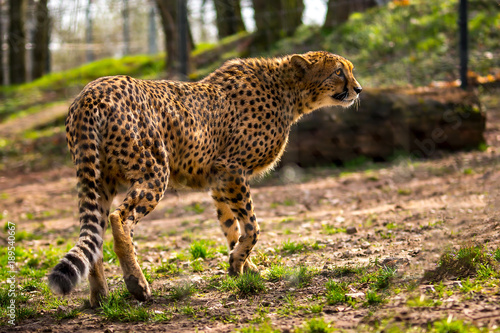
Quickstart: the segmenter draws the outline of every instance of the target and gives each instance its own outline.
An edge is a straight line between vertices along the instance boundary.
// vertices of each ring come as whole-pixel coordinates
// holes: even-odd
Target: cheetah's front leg
[[[255,265],[250,261],[249,256],[259,237],[260,229],[255,216],[248,182],[245,177],[245,171],[232,164],[225,164],[229,166],[220,171],[218,177],[218,186],[213,189],[213,197],[215,201],[222,229],[226,235],[230,247],[229,266],[229,275],[238,275],[242,273],[244,268],[256,271]]]
[[[222,198],[225,196],[220,192],[213,191],[212,195],[214,199],[218,217],[222,231],[227,239],[229,251],[233,251],[240,237],[240,229],[238,220],[235,216],[230,207]],[[258,271],[257,267],[253,264],[249,255],[246,260],[243,266],[243,271],[248,271],[252,272],[257,273]]]

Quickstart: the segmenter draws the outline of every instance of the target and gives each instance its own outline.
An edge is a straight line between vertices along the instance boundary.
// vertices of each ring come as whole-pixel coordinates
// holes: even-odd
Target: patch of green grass
[[[206,240],[197,240],[192,243],[189,248],[189,252],[192,256],[192,260],[195,260],[199,258],[204,259],[209,258],[207,257],[212,256],[213,252],[209,246],[214,243]]]
[[[194,204],[184,207],[185,211],[188,212],[192,212],[196,214],[202,214],[205,210],[206,209],[199,204],[201,203],[194,203]]]
[[[236,330],[236,332],[241,333],[279,333],[282,331],[279,329],[274,329],[270,323],[266,322],[265,322],[260,325],[261,326],[256,327],[252,326],[244,327],[238,330]]]
[[[115,252],[114,251],[113,244],[113,240],[111,239],[112,240],[106,241],[103,244],[103,261],[105,262],[112,263],[117,262],[117,256]]]
[[[260,275],[250,272],[246,272],[236,277],[226,276],[222,279],[214,284],[215,288],[222,291],[226,292],[230,292],[237,293],[243,296],[246,296],[267,291],[264,280]]]
[[[282,264],[272,264],[269,268],[266,275],[267,280],[271,282],[275,282],[283,280],[291,273],[291,268]]]
[[[24,319],[33,318],[38,316],[43,312],[52,312],[62,306],[67,308],[68,304],[68,300],[55,296],[50,290],[48,286],[41,277],[39,279],[27,279],[17,280],[20,282],[19,287],[15,287],[15,296],[10,295],[7,288],[0,289],[0,318],[3,318],[7,313],[7,307],[10,303],[12,296],[15,301],[16,310],[16,323]],[[59,314],[55,313],[55,318],[58,319]],[[61,318],[65,316],[60,313]]]
[[[305,243],[300,242],[296,242],[289,239],[285,241],[284,241],[278,249],[278,251],[283,253],[290,254],[301,252],[305,251],[306,247]]]
[[[38,308],[33,306],[23,306],[25,307],[18,306],[15,311],[16,315],[16,322],[21,321],[26,319],[35,318],[39,316],[40,316],[40,314]]]
[[[190,282],[185,282],[173,287],[172,287],[169,293],[169,298],[173,300],[180,300],[185,299],[193,295],[197,290],[195,286],[195,285]]]
[[[204,271],[204,267],[203,262],[200,257],[200,259],[198,259],[191,261],[191,267],[194,273],[195,272],[202,272]]]
[[[324,234],[331,235],[339,233],[344,233],[346,232],[346,228],[340,227],[336,227],[330,224],[322,224],[322,233]]]
[[[141,322],[148,321],[153,313],[142,305],[131,306],[130,293],[123,287],[110,293],[106,299],[101,304],[101,313],[107,320],[119,322]]]
[[[478,288],[481,288],[481,286],[477,283],[472,282],[468,276],[466,279],[462,279],[461,281],[461,285],[460,290],[461,291],[466,294]]]
[[[196,313],[197,313],[196,309],[192,307],[192,306],[188,304],[188,305],[183,306],[180,310],[181,313],[188,316],[192,317],[196,317]]]
[[[305,322],[303,326],[300,328],[298,328],[294,331],[297,333],[327,333],[334,332],[335,330],[332,324],[325,321],[324,318],[312,318]]]
[[[283,219],[279,222],[282,223],[289,223],[295,221],[295,218],[291,217],[288,217]]]
[[[428,331],[434,333],[472,333],[487,332],[472,325],[467,324],[460,320],[453,320],[451,316],[450,318],[440,320],[428,325]]]
[[[154,278],[149,269],[145,268],[143,268],[142,271],[145,278],[149,285],[150,283],[150,286],[153,282],[155,278]]]
[[[391,280],[395,275],[396,274],[396,270],[388,267],[383,267],[376,272],[375,276],[375,280],[372,284],[373,289],[378,290],[386,289],[389,285]]]
[[[449,277],[459,278],[474,277],[480,272],[482,277],[486,274],[491,275],[487,272],[499,270],[499,264],[487,250],[485,246],[481,245],[468,244],[461,246],[458,250],[450,249],[446,250],[441,256],[438,262],[436,269],[429,271],[425,271],[423,279],[425,281],[439,281]]]
[[[322,312],[324,307],[324,305],[322,304],[310,304],[306,309],[307,313],[318,314]]]
[[[76,308],[73,309],[65,311],[57,311],[57,312],[53,314],[53,316],[55,319],[60,321],[66,319],[72,319],[77,318],[80,314],[81,313],[80,309]]]
[[[178,264],[170,262],[162,262],[162,264],[155,269],[156,273],[165,273],[168,275],[177,275],[181,273],[182,271]]]
[[[399,195],[406,196],[411,195],[412,192],[411,189],[398,189],[397,192]]]
[[[482,152],[484,152],[488,149],[489,145],[484,142],[482,142],[478,145],[477,149]]]
[[[288,281],[289,284],[300,287],[301,288],[309,284],[314,276],[318,274],[318,270],[314,268],[307,267],[302,265],[296,268],[288,267],[282,264],[278,264],[274,263],[269,268],[266,275],[266,279],[271,282],[283,281]]]
[[[300,288],[307,286],[312,280],[314,276],[318,274],[318,269],[307,267],[309,266],[302,266],[302,265],[292,270],[290,275],[289,280],[292,285],[297,286]]]
[[[466,168],[463,170],[463,174],[466,175],[471,175],[475,174],[475,171],[471,168]]]
[[[166,311],[156,310],[151,318],[152,321],[157,322],[169,322],[172,318],[173,316],[172,311]]]
[[[356,170],[362,167],[367,165],[372,160],[367,157],[362,155],[352,159],[344,162],[343,164],[344,168],[350,171]]]
[[[431,307],[438,306],[442,304],[442,301],[438,300],[434,300],[430,298],[425,297],[425,295],[421,295],[408,299],[407,304],[410,307]]]
[[[227,256],[229,254],[228,249],[229,248],[225,245],[221,245],[216,248],[216,252],[223,254],[225,256]]]
[[[385,227],[390,230],[396,229],[400,227],[399,226],[392,222],[390,222],[386,224]]]
[[[293,294],[289,293],[284,297],[284,301],[281,305],[276,311],[278,315],[283,316],[288,316],[294,313],[300,309],[303,308],[297,305],[297,301],[294,296]]]
[[[311,244],[311,249],[316,250],[316,251],[322,249],[326,247],[326,245],[323,245],[321,244],[317,241]]]
[[[41,235],[36,235],[31,232],[30,232],[23,230],[17,230],[15,234],[15,240],[18,242],[24,241],[24,240],[28,241],[32,240],[41,239]]]
[[[256,310],[254,316],[250,322],[250,323],[257,324],[267,322],[271,319],[269,319],[269,314],[270,310],[268,306],[267,307],[262,305],[260,305]]]
[[[348,287],[347,283],[343,282],[338,282],[334,280],[330,280],[325,284],[326,292],[326,298],[327,304],[332,305],[349,301],[349,299],[346,295],[347,291],[348,291]]]
[[[493,277],[498,277],[499,275],[499,271],[498,273],[497,267],[493,267],[492,265],[488,264],[480,264],[478,265],[477,274],[477,279],[483,280],[486,279]]]
[[[366,293],[366,300],[365,304],[372,305],[378,304],[384,301],[383,300],[383,299],[376,291],[372,290],[368,290]]]
[[[295,200],[288,198],[281,202],[272,202],[270,205],[271,208],[276,208],[281,205],[283,206],[287,206],[288,207],[293,206],[297,204]]]
[[[332,268],[330,274],[334,277],[338,277],[340,278],[348,276],[364,275],[367,271],[367,268],[361,266],[357,267],[353,267],[353,266],[348,265],[346,266],[336,266]]]
[[[498,262],[500,262],[500,248],[497,248],[493,253],[493,258]]]
[[[244,295],[248,295],[255,294],[261,292],[265,292],[266,290],[265,284],[263,279],[260,275],[252,273],[244,273],[237,277],[235,283],[236,281],[236,286],[240,294]]]

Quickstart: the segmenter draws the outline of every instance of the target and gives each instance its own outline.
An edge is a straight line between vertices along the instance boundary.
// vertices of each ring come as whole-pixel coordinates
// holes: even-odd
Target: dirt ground
[[[411,305],[411,299],[432,298],[433,284],[421,282],[424,271],[435,267],[441,254],[448,248],[470,243],[485,244],[492,249],[500,248],[500,220],[497,208],[500,204],[498,189],[500,182],[500,115],[499,98],[493,95],[485,99],[488,117],[485,137],[489,146],[485,151],[446,153],[437,152],[430,160],[414,162],[401,158],[391,163],[369,164],[350,170],[331,168],[308,170],[286,167],[254,185],[252,190],[257,216],[261,226],[261,237],[253,257],[264,276],[271,263],[278,261],[293,268],[302,265],[315,269],[317,273],[307,285],[302,287],[283,281],[265,282],[267,290],[247,297],[213,288],[211,283],[224,277],[226,256],[218,252],[203,262],[203,272],[192,272],[189,260],[174,261],[183,269],[183,273],[174,275],[154,274],[156,267],[188,249],[194,239],[214,240],[214,247],[226,245],[219,227],[209,194],[196,192],[168,193],[153,213],[138,224],[135,232],[141,265],[153,273],[153,299],[142,305],[132,299],[128,300],[132,306],[144,306],[155,313],[161,313],[173,308],[192,307],[192,313],[173,310],[169,320],[125,323],[106,319],[98,310],[84,308],[76,318],[55,320],[53,315],[57,310],[43,310],[34,318],[22,320],[16,327],[0,326],[0,331],[49,332],[152,332],[157,331],[184,332],[229,332],[250,326],[259,327],[263,321],[284,332],[292,331],[311,318],[321,317],[337,329],[349,332],[364,331],[377,331],[380,325],[398,325],[406,330],[428,328],[428,323],[451,318],[492,330],[500,326],[500,288],[496,285],[486,286],[479,291],[464,295],[458,292],[443,296],[439,304],[432,306]],[[63,168],[28,174],[8,173],[0,179],[1,196],[0,211],[21,230],[43,235],[42,239],[25,241],[17,245],[29,248],[48,248],[61,238],[72,244],[78,235],[76,184],[72,167]],[[343,304],[330,305],[324,301],[325,284],[329,279],[349,281],[336,273],[339,267],[367,266],[396,268],[395,288],[385,291],[385,302],[374,305],[362,305],[367,286],[350,287],[354,299],[359,298],[357,305]],[[188,299],[173,301],[167,296],[173,287],[187,281],[195,285],[197,291]],[[111,291],[122,286],[119,267],[116,262],[104,264]],[[85,281],[68,297],[70,309],[80,307],[88,294],[88,286]],[[307,244],[304,250],[288,253],[279,250],[287,240]],[[443,282],[450,290],[461,287],[459,280],[451,278]],[[314,303],[323,305],[319,311],[308,311]],[[108,230],[106,241],[112,239]]]

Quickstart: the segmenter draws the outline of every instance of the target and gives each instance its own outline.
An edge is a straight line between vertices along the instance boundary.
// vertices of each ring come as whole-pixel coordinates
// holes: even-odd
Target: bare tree
[[[165,38],[166,60],[165,64],[167,73],[170,74],[179,74],[179,38],[180,34],[178,30],[178,1],[186,1],[184,0],[155,0],[161,17],[161,20]],[[188,46],[187,55],[189,64],[189,56],[190,52],[193,47],[193,41],[191,32],[188,23],[187,25]]]
[[[303,0],[281,0],[281,16],[280,14],[281,22],[281,26],[283,33],[287,36],[292,36],[295,32],[298,27],[302,24],[302,19],[303,13],[305,8]]]
[[[218,31],[218,35],[219,39],[235,34],[242,31],[246,31],[241,12],[240,0],[214,0],[214,5],[216,12],[216,23]]]
[[[325,21],[323,28],[330,29],[335,27],[343,23],[348,20],[349,16],[354,12],[362,12],[369,8],[376,6],[376,0],[329,0],[328,3],[327,13]]]
[[[34,36],[33,61],[32,78],[34,79],[39,78],[50,71],[49,45],[50,39],[50,28],[51,20],[49,15],[49,11],[47,6],[48,0],[38,0],[35,5],[36,25]]]
[[[3,4],[3,0],[0,0],[0,85],[4,85],[4,74],[3,55],[3,23],[1,18],[3,15],[3,11],[4,7]]]
[[[302,23],[302,16],[304,9],[304,5],[303,0],[281,0],[277,1],[263,0],[252,0],[254,11],[254,18],[257,30],[255,40],[257,48],[262,49],[269,49],[273,43],[284,37],[293,35],[296,30]]]
[[[9,49],[9,76],[11,84],[19,84],[26,81],[25,47],[24,16],[25,0],[9,0],[9,19],[10,19],[8,35]]]

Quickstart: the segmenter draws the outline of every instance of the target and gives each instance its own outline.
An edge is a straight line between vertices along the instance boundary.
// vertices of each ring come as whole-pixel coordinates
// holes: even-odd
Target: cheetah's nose
[[[354,91],[358,94],[361,93],[362,89],[362,87],[360,86],[358,87],[354,87]]]

